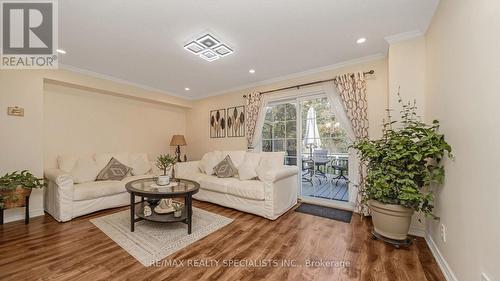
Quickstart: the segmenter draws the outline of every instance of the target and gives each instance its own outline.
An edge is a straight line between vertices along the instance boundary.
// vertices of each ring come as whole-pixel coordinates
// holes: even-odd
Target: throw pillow
[[[129,155],[129,164],[130,168],[132,168],[131,174],[135,176],[138,175],[144,175],[148,173],[151,169],[151,166],[146,153],[134,153]]]
[[[258,176],[261,181],[265,181],[271,177],[270,174],[271,172],[281,168],[284,164],[284,160],[285,152],[262,152],[261,154],[261,158],[259,164],[259,165],[256,170]]]
[[[219,151],[215,151],[213,152],[209,152],[204,155],[203,156],[199,164],[199,166],[200,170],[208,175],[213,175],[214,173],[214,168],[222,159],[221,154],[223,154]]]
[[[124,179],[127,175],[132,169],[130,167],[126,166],[117,160],[113,157],[108,163],[99,173],[97,176],[97,180],[99,181],[106,180],[119,180],[117,181]]]
[[[258,176],[256,170],[258,166],[260,159],[260,153],[257,153],[247,152],[244,157],[242,162],[238,168],[239,179],[242,180],[250,180],[254,179]]]
[[[92,158],[88,157],[83,157],[78,159],[77,159],[74,166],[70,172],[71,177],[72,176],[73,180],[76,184],[95,181],[99,171],[96,162]]]
[[[228,154],[221,162],[214,167],[214,171],[217,177],[222,178],[229,178],[234,176],[237,172],[237,170],[231,159],[231,158]]]

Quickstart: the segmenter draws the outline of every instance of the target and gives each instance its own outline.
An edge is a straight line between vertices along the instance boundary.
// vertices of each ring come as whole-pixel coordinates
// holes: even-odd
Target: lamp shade
[[[172,140],[171,138],[170,146],[183,146],[187,144],[185,139],[183,135],[173,135]]]

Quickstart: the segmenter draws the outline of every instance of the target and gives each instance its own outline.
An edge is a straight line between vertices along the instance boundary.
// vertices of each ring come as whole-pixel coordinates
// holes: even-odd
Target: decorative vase
[[[182,216],[182,210],[177,210],[175,211],[174,212],[174,217],[176,217],[177,218]]]
[[[385,204],[375,200],[370,200],[368,204],[370,208],[375,232],[387,238],[395,240],[406,240],[410,226],[412,216],[415,210],[398,205]]]
[[[152,211],[151,207],[147,205],[148,206],[144,206],[143,213],[145,217],[150,216],[152,215]]]
[[[164,186],[169,184],[170,182],[170,176],[168,175],[161,175],[163,176],[158,176],[157,180],[157,184],[161,186]]]
[[[8,209],[20,207],[24,207],[26,202],[25,201],[25,197],[30,196],[32,190],[30,189],[23,188],[22,186],[18,186],[16,189],[12,190],[0,190],[0,194],[3,199],[4,197],[3,205],[4,203],[3,209]]]

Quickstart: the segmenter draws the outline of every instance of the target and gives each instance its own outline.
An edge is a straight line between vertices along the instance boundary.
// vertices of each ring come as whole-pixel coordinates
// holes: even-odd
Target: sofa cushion
[[[80,157],[75,155],[61,155],[57,157],[57,161],[59,169],[67,173],[70,173],[74,167],[76,163]]]
[[[129,167],[120,162],[116,159],[113,156],[109,162],[99,173],[96,180],[100,181],[103,180],[121,180],[125,178],[129,173],[129,172],[133,169]]]
[[[214,167],[214,171],[217,177],[222,178],[229,178],[235,176],[237,173],[237,169],[233,163],[231,159],[230,155],[227,155],[221,162]]]
[[[230,156],[233,163],[236,168],[238,168],[241,164],[242,163],[246,153],[246,151],[242,150],[235,150],[233,151],[224,151],[222,152],[222,156],[224,157],[228,155]]]
[[[268,174],[284,166],[284,160],[285,152],[263,152],[262,151],[260,160],[259,165],[256,170],[258,177],[262,180],[270,177]]]
[[[108,164],[111,159],[111,158],[115,158],[117,160],[121,163],[127,166],[129,165],[129,153],[125,152],[121,153],[105,153],[95,154],[94,157],[98,166],[99,170],[101,170]]]
[[[208,175],[213,175],[214,173],[214,167],[223,159],[222,156],[222,152],[218,151],[215,151],[211,152],[205,153],[199,163],[199,167],[201,171],[205,172]]]
[[[121,180],[121,181],[124,185],[132,181],[142,179],[150,178],[154,177],[151,175],[146,174],[146,175],[127,176],[127,177]]]
[[[209,190],[223,193],[227,193],[227,186],[229,183],[230,177],[229,179],[223,178],[219,178],[215,176],[211,176],[205,175],[204,176],[200,178],[199,182],[200,186],[200,188]]]
[[[69,173],[72,177],[75,184],[90,182],[94,182],[99,172],[97,165],[94,160],[90,157],[80,157],[76,162],[72,169]]]
[[[232,179],[227,179],[227,193],[236,196],[248,199],[259,200],[265,200],[265,190],[264,183],[258,180],[246,180],[242,181],[233,177]]]
[[[250,180],[255,178],[258,176],[256,170],[259,164],[260,158],[260,153],[256,153],[248,152],[245,155],[243,160],[241,164],[238,168],[238,173],[240,181],[241,180]]]
[[[129,156],[128,166],[132,169],[131,174],[134,175],[143,175],[148,173],[151,169],[152,168],[147,155],[146,153],[131,153]]]
[[[121,193],[126,192],[125,185],[122,181],[96,181],[95,182],[91,182],[79,184],[75,184],[74,189],[73,200],[78,201],[94,199],[102,197],[109,196]]]
[[[201,179],[205,177],[211,177],[200,171],[195,171],[197,172],[183,173],[181,177],[184,179],[195,181],[195,182],[200,183]]]

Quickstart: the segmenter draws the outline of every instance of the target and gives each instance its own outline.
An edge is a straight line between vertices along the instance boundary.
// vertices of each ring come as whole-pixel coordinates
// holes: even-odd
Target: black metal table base
[[[372,230],[372,239],[376,240],[380,240],[395,247],[399,249],[401,247],[407,247],[411,245],[413,241],[411,238],[409,238],[402,240],[398,240],[387,238],[379,234],[374,230]]]
[[[136,218],[136,211],[137,213],[136,206],[138,204],[140,204],[142,210],[144,207],[144,197],[142,197],[140,203],[135,203],[135,199],[136,195],[133,193],[131,193],[130,202],[130,226],[131,232],[135,232],[135,223],[142,220],[146,220],[161,223],[167,223],[182,222],[188,225],[188,234],[192,234],[192,198],[191,194],[187,194],[184,196],[185,202],[185,210],[187,214],[183,216],[183,218],[177,220],[175,219],[171,221],[156,220],[150,219],[146,217],[138,215],[140,217]]]

